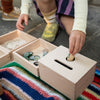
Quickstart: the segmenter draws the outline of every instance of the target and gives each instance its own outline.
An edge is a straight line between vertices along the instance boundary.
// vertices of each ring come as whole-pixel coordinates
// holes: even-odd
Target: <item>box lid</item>
[[[39,64],[40,63],[45,66],[57,73],[66,79],[67,79],[72,82],[75,83],[76,83],[91,69],[92,69],[97,62],[80,54],[79,53],[75,55],[75,61],[70,62],[66,60],[67,55],[68,57],[69,52],[68,48],[67,48],[63,46],[60,46],[58,47],[54,50],[49,53],[45,56],[39,60]],[[61,62],[60,63],[56,62],[55,60],[59,61]],[[61,63],[62,63],[65,65],[59,64]],[[66,65],[67,65],[67,67],[63,66]],[[68,67],[70,68],[67,68]]]

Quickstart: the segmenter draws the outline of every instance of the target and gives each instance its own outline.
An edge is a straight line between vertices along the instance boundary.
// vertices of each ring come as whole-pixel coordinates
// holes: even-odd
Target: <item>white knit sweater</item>
[[[74,0],[74,4],[75,6],[74,7],[75,11],[75,15],[73,29],[71,30],[78,30],[84,32],[86,34],[87,21],[88,9],[88,0]],[[29,14],[30,3],[31,4],[32,4],[32,0],[21,0],[21,14]]]

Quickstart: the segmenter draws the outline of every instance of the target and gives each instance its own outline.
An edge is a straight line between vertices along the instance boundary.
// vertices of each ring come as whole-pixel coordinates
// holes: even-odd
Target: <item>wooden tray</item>
[[[7,49],[8,52],[11,54],[13,51],[23,46],[26,44],[37,39],[36,38],[24,32],[18,30],[15,30],[4,35],[0,36],[0,44],[3,48]],[[23,41],[23,43],[22,44],[19,42],[19,44],[17,43],[17,46],[15,48],[13,44],[15,43],[15,39],[16,41],[20,40],[20,41]],[[13,45],[13,49],[10,48],[9,50],[8,46],[12,46]],[[14,43],[11,45],[11,43]],[[20,45],[19,44],[20,44]],[[19,45],[19,46],[18,46]]]
[[[0,46],[0,67],[6,64],[10,61],[10,56],[7,50]]]
[[[42,49],[48,49],[49,52],[55,49],[56,47],[56,46],[42,39],[37,39],[37,40],[32,42],[28,44],[23,47],[22,47],[19,49],[13,52],[14,60],[15,61],[22,65],[23,66],[32,73],[37,76],[39,76],[39,66],[35,66],[35,65],[24,58],[23,56],[25,52],[31,52],[29,51],[35,52],[36,55],[39,55],[37,53],[41,52]],[[37,52],[38,49],[39,52]]]

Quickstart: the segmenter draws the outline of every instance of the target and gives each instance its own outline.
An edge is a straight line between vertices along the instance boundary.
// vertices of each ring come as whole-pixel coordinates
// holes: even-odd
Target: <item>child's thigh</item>
[[[69,16],[68,17],[70,16],[74,18],[74,4],[73,0],[56,0],[57,4],[57,18],[58,22],[60,25],[60,26],[64,28],[64,26],[60,19],[61,19],[61,16],[67,16],[65,17]]]
[[[70,16],[74,17],[74,4],[73,0],[56,0],[57,4],[57,10],[58,8],[57,13],[57,14]]]

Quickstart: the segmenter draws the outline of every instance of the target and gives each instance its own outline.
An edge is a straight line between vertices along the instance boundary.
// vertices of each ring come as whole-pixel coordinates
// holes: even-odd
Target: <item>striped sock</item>
[[[42,11],[42,14],[44,18],[44,20],[45,20],[47,24],[43,33],[42,38],[50,42],[53,42],[56,36],[58,29],[58,24],[56,18],[56,10],[58,9],[54,9],[54,10],[48,13],[43,13]]]
[[[44,17],[44,21],[45,20],[47,24],[56,23],[57,23],[56,16],[56,10],[58,9],[54,9],[54,10],[48,13],[45,13],[41,12]]]

